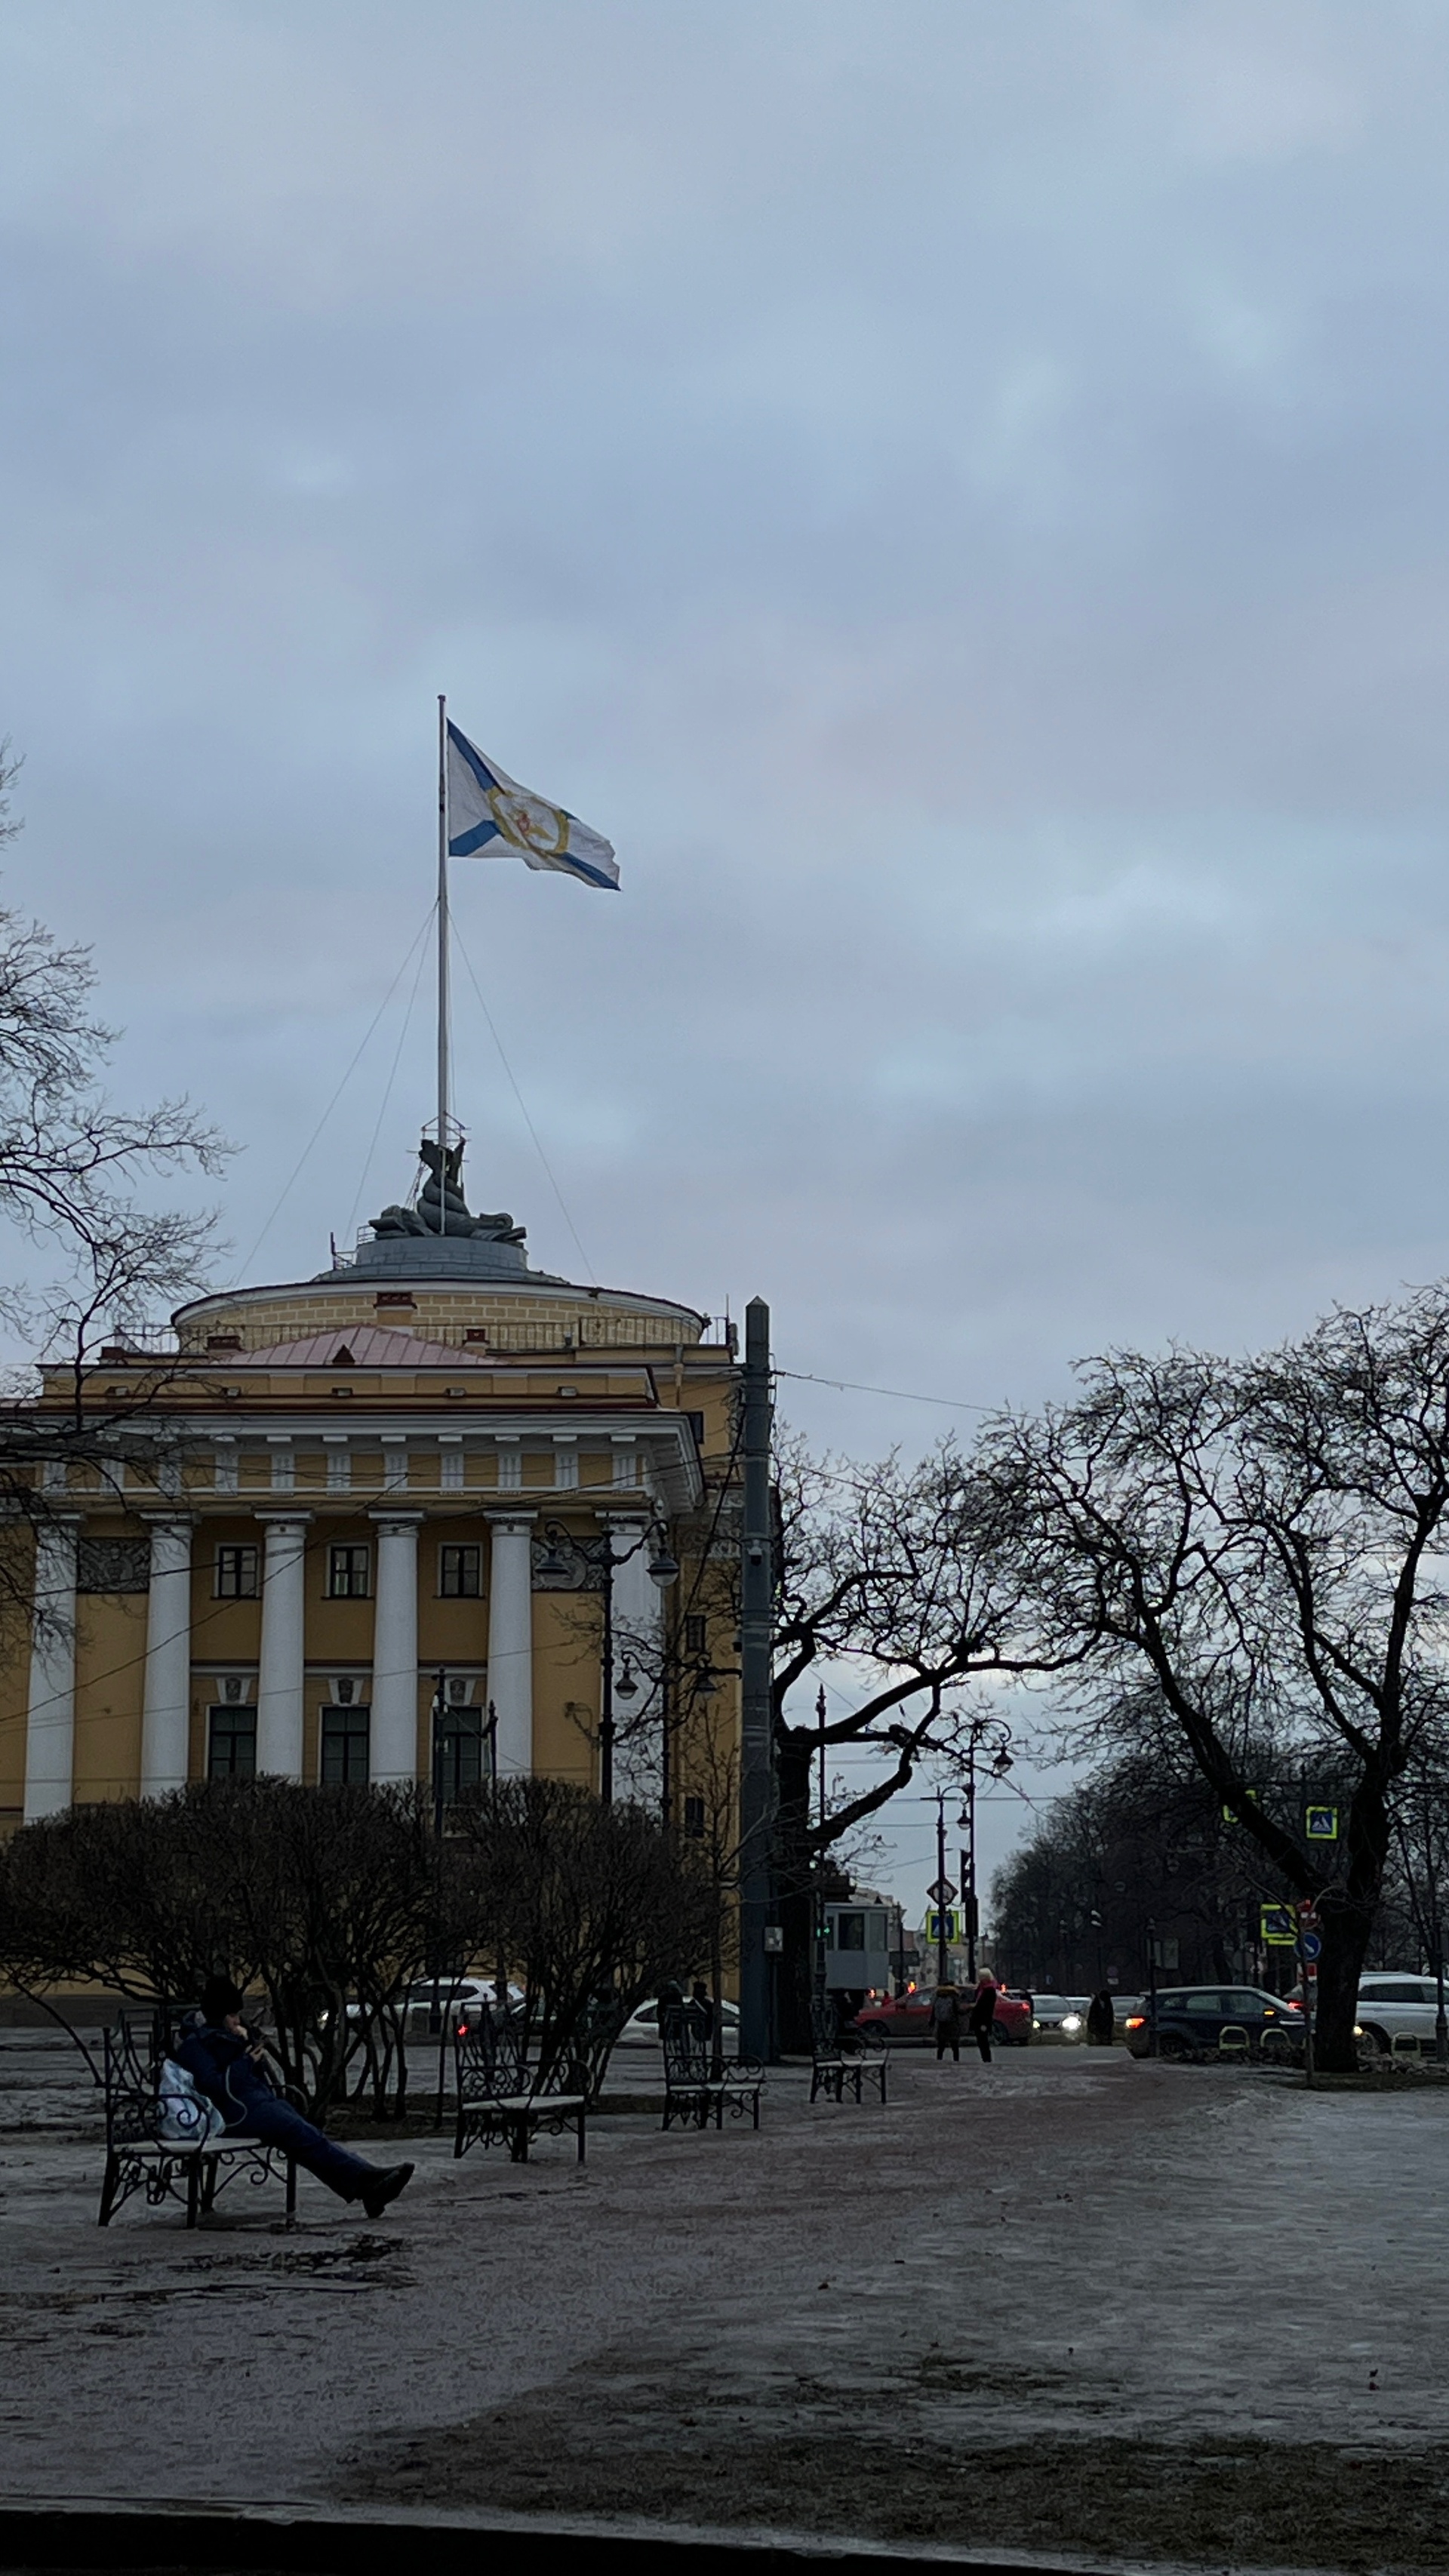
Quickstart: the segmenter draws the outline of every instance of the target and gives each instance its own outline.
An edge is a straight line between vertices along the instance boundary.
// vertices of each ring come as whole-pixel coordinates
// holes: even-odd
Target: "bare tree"
[[[1074,1642],[1090,1656],[1077,1697],[1078,1740],[1107,1742],[1126,1698],[1146,1682],[1219,1803],[1231,1810],[1259,1863],[1264,1895],[1316,1902],[1324,1937],[1318,1984],[1322,2064],[1351,2069],[1357,1985],[1384,1883],[1395,1787],[1420,1744],[1439,1740],[1446,1712],[1449,1618],[1440,1559],[1449,1489],[1449,1292],[1433,1288],[1394,1306],[1335,1312],[1300,1343],[1243,1364],[1178,1350],[1159,1360],[1118,1353],[1090,1364],[1079,1401],[1031,1420],[1003,1419],[982,1440],[976,1471],[996,1488],[1002,1546],[1049,1655]],[[1349,1784],[1345,1833],[1330,1858],[1253,1795],[1255,1751],[1266,1738],[1281,1749],[1332,1746]]]
[[[128,1374],[125,1395],[95,1403],[95,1373],[108,1338],[137,1331],[160,1299],[170,1303],[203,1285],[213,1243],[214,1218],[206,1212],[146,1209],[134,1197],[143,1178],[220,1169],[228,1149],[182,1098],[137,1111],[115,1106],[104,1078],[117,1033],[92,1014],[95,973],[88,949],[60,944],[41,924],[0,908],[0,1210],[22,1243],[52,1252],[60,1266],[38,1286],[0,1281],[0,1320],[44,1361],[65,1365],[69,1392],[67,1406],[35,1413],[27,1402],[33,1371],[11,1371],[8,1404],[0,1412],[0,1519],[31,1527],[49,1517],[73,1461],[119,1481],[119,1462],[155,1452],[153,1421],[170,1372],[163,1361]],[[24,1607],[30,1578],[23,1551],[0,1550],[0,1615]],[[12,839],[19,827],[8,807],[18,765],[0,745],[0,843]]]

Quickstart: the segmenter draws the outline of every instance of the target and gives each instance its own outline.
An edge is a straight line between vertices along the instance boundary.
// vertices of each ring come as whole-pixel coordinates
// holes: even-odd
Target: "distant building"
[[[312,1279],[219,1292],[182,1307],[164,1344],[109,1347],[82,1385],[83,1461],[50,1460],[36,1555],[36,1589],[48,1615],[3,1677],[0,1813],[33,1820],[78,1802],[163,1793],[189,1780],[262,1771],[305,1782],[430,1780],[436,1753],[447,1795],[492,1771],[600,1783],[604,1548],[611,1540],[617,1790],[667,1800],[686,1831],[705,1832],[706,1786],[689,1752],[694,1714],[707,1697],[714,1737],[737,1726],[735,1644],[698,1577],[701,1554],[737,1546],[730,1483],[737,1362],[703,1315],[663,1297],[579,1286],[531,1269],[512,1219],[470,1217],[461,1196],[460,1155],[424,1148],[431,1172],[414,1206],[384,1210],[357,1247]],[[61,1429],[77,1398],[70,1374],[52,1368],[26,1420]],[[666,1593],[649,1572],[671,1554],[683,1573]]]

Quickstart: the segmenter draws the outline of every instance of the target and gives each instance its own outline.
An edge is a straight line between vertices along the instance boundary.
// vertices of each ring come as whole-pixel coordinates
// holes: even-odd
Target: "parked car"
[[[1073,1998],[1057,1995],[1037,1995],[1034,2000],[1032,2038],[1056,2044],[1084,2044],[1086,2033],[1085,2008],[1078,2008]]]
[[[931,2038],[931,2005],[934,1987],[921,1987],[901,1998],[888,1997],[866,2005],[854,2018],[854,2027],[884,2036],[894,2044],[924,2043]],[[1026,1999],[998,1989],[993,2036],[999,2045],[1027,2045],[1032,2037],[1032,2008]],[[972,1990],[962,1989],[963,2010],[969,2008]]]
[[[639,2046],[659,2047],[660,2042],[658,2001],[651,2001],[639,2006],[622,2027],[616,2045],[620,2047]],[[738,2008],[726,1999],[722,1999],[720,2007],[723,2033],[728,2044],[737,2045],[740,2019]]]
[[[409,2036],[426,2035],[435,2006],[435,1990],[450,2028],[461,2025],[476,2026],[484,2011],[496,2004],[498,1989],[496,1980],[465,1976],[435,1981],[431,1978],[418,1979],[406,1990],[405,2029]],[[510,1982],[506,1991],[510,2006],[524,2002],[524,1989]]]
[[[1220,2032],[1230,2026],[1247,2032],[1250,2053],[1258,2054],[1265,2034],[1280,2032],[1290,2038],[1303,2027],[1302,2010],[1289,1999],[1256,1988],[1216,1986],[1158,1990],[1156,2005],[1157,2054],[1162,2058],[1181,2060],[1217,2053]],[[1126,2044],[1135,2058],[1151,2054],[1152,2019],[1149,1999],[1140,1999],[1138,2009],[1125,2018]]]
[[[1432,2048],[1436,2039],[1437,1989],[1435,1976],[1416,1972],[1374,1971],[1362,1974],[1358,1992],[1358,2025],[1363,2051],[1381,2056],[1391,2054],[1395,2037],[1404,2036],[1416,2040],[1421,2051]]]

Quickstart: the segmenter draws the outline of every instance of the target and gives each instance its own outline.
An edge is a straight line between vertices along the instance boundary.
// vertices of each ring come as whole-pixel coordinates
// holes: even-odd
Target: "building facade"
[[[178,1311],[165,1347],[113,1344],[81,1383],[55,1370],[28,1413],[42,1458],[34,1572],[37,1618],[28,1656],[12,1656],[0,1735],[0,1812],[13,1826],[79,1802],[163,1793],[196,1778],[265,1771],[301,1781],[437,1782],[448,1796],[479,1778],[537,1773],[601,1785],[605,1624],[611,1628],[616,1791],[677,1805],[688,1785],[679,1735],[704,1690],[715,1731],[732,1728],[738,1657],[710,1611],[704,1562],[729,1544],[737,1369],[730,1333],[711,1338],[708,1318],[669,1300],[575,1285],[532,1269],[512,1219],[469,1216],[453,1158],[412,1207],[387,1209],[356,1248],[310,1280],[213,1294]],[[666,1591],[656,1578],[671,1556],[682,1570]]]

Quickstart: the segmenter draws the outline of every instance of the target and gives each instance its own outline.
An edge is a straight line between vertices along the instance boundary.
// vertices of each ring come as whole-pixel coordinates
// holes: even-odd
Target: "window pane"
[[[329,1595],[334,1598],[364,1598],[368,1596],[369,1550],[366,1545],[332,1546],[329,1552]]]
[[[705,1831],[705,1805],[702,1797],[686,1796],[683,1802],[683,1829],[686,1836],[692,1838],[703,1838]]]
[[[257,1597],[259,1553],[255,1545],[218,1546],[216,1553],[216,1598],[246,1598]]]
[[[864,1950],[864,1913],[850,1912],[836,1915],[836,1947],[849,1950]]]
[[[366,1707],[327,1706],[322,1710],[321,1776],[323,1783],[364,1784],[369,1776],[368,1754],[370,1710]]]
[[[480,1594],[481,1550],[477,1545],[449,1544],[440,1549],[440,1596],[456,1598],[478,1598]]]
[[[256,1712],[254,1707],[237,1706],[212,1708],[209,1715],[208,1775],[213,1778],[236,1777],[254,1777],[256,1770]]]
[[[477,1785],[483,1777],[483,1722],[481,1710],[451,1707],[437,1729],[436,1758],[443,1803],[453,1804],[463,1791]]]

